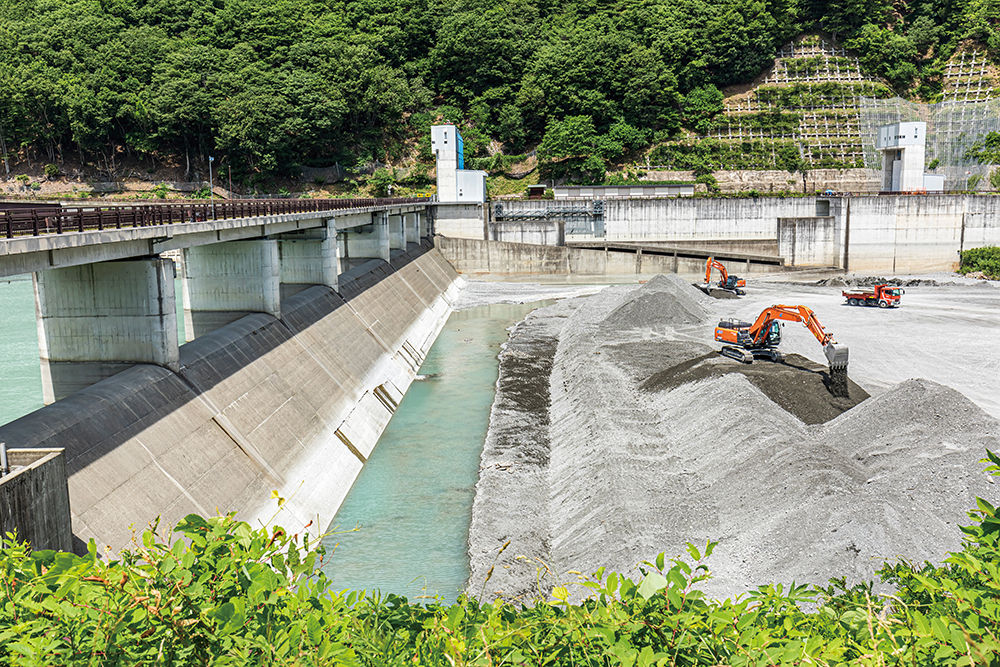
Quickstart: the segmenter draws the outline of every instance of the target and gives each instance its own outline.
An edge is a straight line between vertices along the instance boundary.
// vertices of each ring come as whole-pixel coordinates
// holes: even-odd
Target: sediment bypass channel
[[[708,564],[714,576],[700,587],[711,596],[732,596],[766,583],[825,583],[834,576],[853,582],[871,578],[884,562],[899,558],[936,561],[960,544],[960,530],[977,495],[990,499],[997,495],[981,467],[985,450],[1000,447],[1000,423],[956,389],[917,376],[883,387],[873,396],[852,381],[847,399],[832,398],[825,384],[825,368],[803,354],[790,354],[784,363],[756,362],[748,367],[720,357],[711,343],[711,328],[734,304],[713,300],[675,276],[660,276],[641,287],[618,286],[536,310],[515,327],[500,360],[500,377],[481,462],[469,536],[470,575],[467,590],[491,598],[526,601],[546,595],[551,586],[576,580],[571,571],[592,572],[601,567],[635,576],[637,564],[665,551],[668,557],[683,553],[685,543],[720,542]],[[790,337],[789,352],[802,352],[807,332],[801,340]],[[867,317],[880,311],[855,311],[837,317]],[[571,594],[579,600],[586,589],[571,586]]]

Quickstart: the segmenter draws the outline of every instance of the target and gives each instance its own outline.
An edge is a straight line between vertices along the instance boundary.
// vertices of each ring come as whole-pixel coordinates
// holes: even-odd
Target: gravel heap
[[[925,380],[908,380],[876,398],[834,409],[811,426],[766,392],[767,374],[815,373],[810,369],[755,362],[755,373],[727,372],[710,357],[714,347],[697,341],[713,318],[699,291],[682,281],[658,278],[639,289],[615,288],[536,311],[516,329],[501,356],[501,372],[475,500],[469,541],[471,572],[468,590],[489,599],[529,600],[556,584],[576,580],[569,570],[592,572],[601,566],[636,576],[635,565],[660,553],[681,554],[686,542],[720,541],[709,563],[714,576],[702,589],[721,598],[769,582],[825,583],[830,577],[869,578],[886,559],[937,560],[960,544],[959,525],[976,496],[995,496],[979,461],[986,448],[1000,448],[1000,424],[958,392]],[[821,382],[796,388],[799,403],[830,403]],[[572,587],[578,600],[586,589]],[[734,372],[748,368],[732,362]]]

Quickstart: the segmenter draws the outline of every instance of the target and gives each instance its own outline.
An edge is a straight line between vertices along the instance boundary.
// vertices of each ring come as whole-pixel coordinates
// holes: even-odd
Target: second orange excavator
[[[712,257],[708,257],[706,263],[705,283],[697,286],[703,291],[710,294],[712,289],[719,289],[736,294],[740,296],[745,295],[745,280],[734,275],[730,275],[724,265]],[[712,269],[718,270],[720,274],[720,280],[717,284],[713,285],[711,281]]]
[[[780,362],[783,358],[781,353],[776,349],[781,339],[780,321],[798,321],[807,327],[824,348],[831,372],[832,390],[847,392],[847,371],[849,352],[846,346],[838,345],[832,334],[826,332],[810,308],[800,305],[772,305],[761,312],[753,323],[733,320],[721,320],[715,330],[715,340],[728,344],[720,350],[723,355],[745,363],[752,363],[755,358],[764,358]]]

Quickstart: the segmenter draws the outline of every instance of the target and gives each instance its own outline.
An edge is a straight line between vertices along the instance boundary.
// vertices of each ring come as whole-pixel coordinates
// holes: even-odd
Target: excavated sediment
[[[995,497],[979,462],[986,448],[1000,448],[1000,424],[958,392],[926,380],[908,380],[871,399],[852,382],[846,404],[830,396],[819,366],[791,355],[783,365],[763,362],[744,366],[721,357],[703,340],[714,323],[710,298],[674,277],[659,277],[641,288],[615,288],[536,311],[515,329],[501,357],[501,374],[470,525],[470,591],[486,598],[529,600],[552,585],[575,580],[568,570],[591,572],[600,567],[635,575],[635,565],[660,553],[681,554],[686,542],[720,541],[709,563],[714,577],[701,588],[714,597],[732,596],[764,583],[797,581],[821,584],[842,575],[852,582],[870,577],[886,559],[937,560],[960,544],[960,526],[976,496]],[[540,359],[529,363],[521,357],[540,352]],[[576,600],[585,596],[585,589],[574,588]],[[531,373],[548,375],[546,384]]]

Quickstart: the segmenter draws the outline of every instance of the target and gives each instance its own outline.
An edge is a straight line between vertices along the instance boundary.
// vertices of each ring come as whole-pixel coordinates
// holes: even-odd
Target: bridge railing
[[[358,199],[279,199],[257,200],[225,200],[213,203],[155,203],[135,205],[119,205],[111,203],[95,203],[71,207],[64,206],[57,210],[50,206],[26,209],[20,208],[0,211],[0,233],[7,238],[18,236],[35,236],[76,231],[131,228],[283,214],[321,212],[412,203],[428,203],[428,198],[362,198]]]

